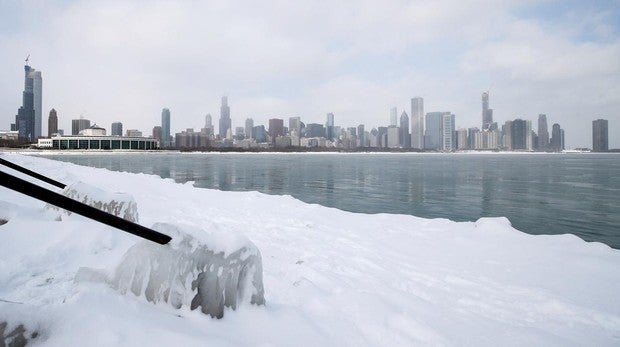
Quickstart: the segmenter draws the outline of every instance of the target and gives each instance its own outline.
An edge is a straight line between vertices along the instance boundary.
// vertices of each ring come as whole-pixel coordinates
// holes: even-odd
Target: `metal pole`
[[[0,171],[0,185],[13,190],[48,203],[102,223],[146,239],[163,245],[168,243],[171,239],[171,237],[140,225],[126,220],[62,195],[38,186],[29,182]]]
[[[27,169],[23,167],[13,163],[0,158],[0,164],[4,165],[12,169],[26,174],[38,179],[47,183],[63,189],[66,185],[42,175]]]

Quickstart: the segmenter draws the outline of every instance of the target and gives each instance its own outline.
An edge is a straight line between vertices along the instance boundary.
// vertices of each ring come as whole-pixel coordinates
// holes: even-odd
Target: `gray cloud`
[[[21,3],[2,13],[0,19],[13,22],[12,30],[0,32],[0,43],[5,53],[0,58],[4,68],[0,73],[0,128],[7,127],[21,101],[23,55],[32,53],[32,66],[44,72],[44,109],[57,108],[62,128],[69,129],[70,119],[82,114],[108,128],[114,120],[122,120],[127,128],[139,128],[147,134],[159,121],[161,107],[171,107],[173,131],[201,126],[206,112],[219,117],[219,98],[229,94],[234,125],[242,125],[246,117],[253,117],[257,123],[266,123],[268,118],[301,115],[306,122],[323,122],[326,112],[335,112],[338,125],[351,126],[363,123],[370,127],[387,123],[389,107],[408,108],[411,96],[425,96],[426,111],[449,110],[457,114],[457,127],[480,126],[480,92],[491,87],[491,103],[499,122],[519,116],[535,120],[538,113],[547,113],[552,122],[560,122],[566,129],[568,146],[590,146],[590,123],[599,116],[610,119],[611,147],[620,147],[612,135],[620,132],[620,90],[620,41],[609,11],[570,11],[553,20],[528,18],[518,14],[530,4],[521,1],[431,2],[385,1],[340,2],[333,4],[312,1],[228,2],[76,2],[65,3]],[[31,25],[25,18],[36,18]]]

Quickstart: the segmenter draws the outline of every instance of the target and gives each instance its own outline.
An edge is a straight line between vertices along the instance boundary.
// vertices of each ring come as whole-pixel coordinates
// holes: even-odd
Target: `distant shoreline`
[[[101,155],[134,154],[200,154],[306,154],[393,154],[416,155],[446,155],[455,154],[460,155],[483,154],[488,155],[492,154],[503,155],[519,155],[528,154],[535,155],[554,154],[558,155],[565,154],[610,154],[620,153],[620,150],[611,150],[607,152],[598,152],[576,151],[570,150],[562,152],[540,152],[518,151],[476,150],[468,150],[451,152],[431,151],[422,151],[399,149],[380,149],[368,148],[356,150],[332,149],[322,149],[318,150],[313,148],[307,150],[273,149],[253,149],[229,148],[193,150],[166,149],[154,150],[74,150],[26,149],[0,147],[0,153],[36,154],[37,155],[82,155],[86,154]]]

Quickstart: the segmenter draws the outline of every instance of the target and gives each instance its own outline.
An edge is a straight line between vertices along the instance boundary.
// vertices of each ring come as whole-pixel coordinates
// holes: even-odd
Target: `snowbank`
[[[218,321],[187,307],[177,309],[166,303],[152,303],[133,295],[122,294],[104,283],[74,281],[80,267],[115,269],[129,250],[141,241],[136,237],[84,219],[70,218],[61,222],[50,221],[42,203],[0,187],[0,218],[9,221],[0,226],[0,322],[7,321],[6,332],[22,324],[28,337],[37,332],[33,342],[57,346],[82,344],[95,345],[351,345],[619,345],[620,341],[620,252],[599,243],[587,243],[573,235],[535,236],[518,232],[504,217],[465,223],[387,214],[356,214],[304,203],[287,196],[271,196],[253,192],[227,192],[199,189],[150,175],[113,172],[25,156],[3,154],[5,158],[69,184],[81,181],[109,192],[129,192],[136,201],[141,224],[148,226],[158,223],[184,224],[197,229],[231,233],[231,239],[219,245],[224,250],[239,234],[249,238],[262,252],[266,306],[241,305]]]

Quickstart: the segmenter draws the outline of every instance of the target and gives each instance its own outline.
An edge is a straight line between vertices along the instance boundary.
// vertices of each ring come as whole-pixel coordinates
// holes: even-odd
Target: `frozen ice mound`
[[[62,190],[61,194],[70,198],[78,201],[132,222],[137,223],[139,219],[137,204],[131,194],[123,193],[111,193],[100,189],[91,185],[81,182],[77,182],[67,186]],[[60,210],[67,215],[71,215],[71,212],[64,210],[49,204],[45,207],[56,211]]]
[[[185,305],[193,310],[199,307],[203,313],[219,318],[223,317],[225,307],[236,309],[240,303],[265,304],[261,254],[256,246],[244,236],[237,234],[209,232],[190,227],[182,227],[170,224],[159,223],[154,225],[153,229],[173,237],[168,245],[159,245],[149,241],[142,241],[130,248],[112,274],[107,276],[100,272],[82,268],[76,277],[76,281],[88,280],[95,281],[105,280],[114,288],[123,294],[130,292],[153,303],[166,302],[178,309]]]

